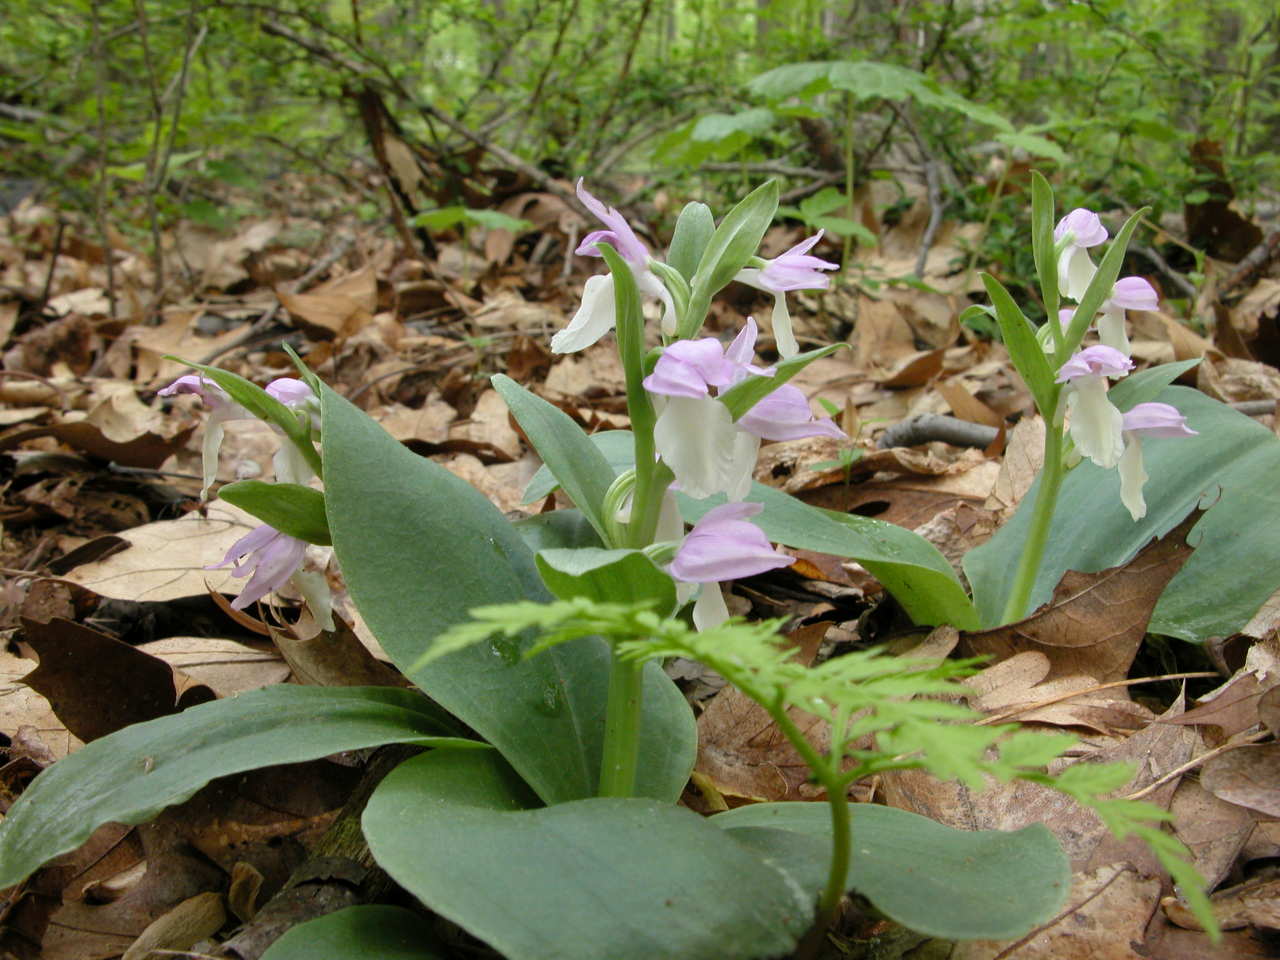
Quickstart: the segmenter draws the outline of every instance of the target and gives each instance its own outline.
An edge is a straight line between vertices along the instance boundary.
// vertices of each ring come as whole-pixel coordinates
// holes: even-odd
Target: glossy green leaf
[[[1070,866],[1059,842],[1041,823],[1014,832],[957,830],[910,812],[871,804],[849,804],[852,817],[852,854],[847,883],[893,920],[920,933],[951,939],[1006,939],[1019,936],[1054,916],[1064,904],[1070,885]],[[826,803],[758,803],[716,815],[711,821],[732,833],[744,828],[771,828],[830,841],[830,814]],[[826,872],[826,861],[814,866],[796,857],[790,864],[798,883],[807,887]]]
[[[1199,437],[1143,439],[1144,468],[1150,477],[1144,491],[1149,513],[1136,523],[1120,502],[1118,471],[1102,469],[1085,460],[1066,476],[1049,536],[1049,547],[1030,599],[1033,608],[1047,601],[1065,571],[1097,572],[1129,561],[1145,544],[1176,526],[1201,500],[1209,508],[1188,537],[1196,549],[1162,595],[1147,629],[1193,642],[1237,633],[1280,585],[1280,536],[1272,519],[1280,515],[1280,440],[1258,423],[1190,388],[1168,387],[1156,398],[1181,410]],[[967,554],[964,564],[984,626],[997,626],[1009,583],[1008,572],[1022,547],[1037,486],[1031,487],[1014,516],[989,542]],[[1135,374],[1128,401],[1147,387]],[[1159,376],[1167,376],[1176,365],[1166,365]],[[1123,380],[1111,392],[1130,386]]]
[[[981,277],[994,307],[1004,343],[1008,349],[1013,363],[1026,382],[1041,413],[1046,416],[1052,416],[1056,406],[1059,390],[1054,381],[1054,373],[1036,336],[1036,331],[1001,283],[984,272]]]
[[[473,607],[524,599],[542,602],[550,599],[521,535],[483,495],[437,464],[411,452],[346,400],[326,388],[322,393],[326,466],[326,495],[334,547],[355,604],[387,653],[427,694],[493,744],[548,803],[594,795],[598,782],[610,655],[603,640],[585,637],[526,660],[521,655],[534,638],[508,647],[476,647],[411,670],[435,635],[468,618]],[[653,761],[641,769],[640,793],[673,801],[682,790],[693,761],[695,737],[690,713],[682,695],[656,665],[646,671],[644,739],[653,741]]]
[[[709,206],[696,201],[686,204],[677,219],[666,261],[678,271],[687,281],[691,281],[703,253],[715,231],[714,217]]]
[[[392,772],[374,792],[363,817],[364,833],[380,866],[431,909],[463,927],[511,960],[726,960],[785,956],[811,923],[814,899],[745,843],[686,809],[645,799],[596,798],[526,810],[532,800],[495,756],[490,761],[453,763],[424,757],[411,759]]]
[[[862,516],[841,514],[813,507],[780,491],[755,483],[746,499],[764,504],[764,511],[752,519],[771,540],[788,546],[855,559],[869,570],[898,601],[917,624],[932,625],[947,623],[966,629],[976,629],[979,617],[949,563],[929,541],[902,527]],[[722,495],[697,502],[680,494],[680,508],[687,522],[695,522],[708,510],[724,502]]]
[[[551,548],[601,547],[601,541],[581,512],[575,509],[565,509],[537,515],[513,522],[513,526],[533,553]]]
[[[499,374],[493,377],[491,382],[558,483],[592,525],[603,540],[607,540],[603,518],[599,511],[605,495],[614,478],[613,472],[580,427],[563,411],[527,390],[505,375]],[[526,491],[526,503],[531,499]]]
[[[348,907],[291,927],[261,955],[261,960],[442,960],[450,954],[436,947],[435,925],[429,918],[401,907],[379,904]]]
[[[717,228],[703,251],[696,270],[690,282],[692,290],[687,316],[682,320],[679,336],[685,338],[697,335],[713,296],[733,279],[756,253],[765,233],[772,221],[778,204],[778,184],[770,180],[753,191],[728,213]]]
[[[1055,202],[1052,189],[1047,180],[1037,171],[1032,171],[1031,178],[1032,214],[1032,238],[1033,256],[1046,312],[1051,319],[1057,319],[1060,296],[1057,273],[1057,258],[1054,252],[1054,241],[1053,237],[1055,210]]]
[[[639,603],[652,605],[654,610],[665,615],[674,611],[676,604],[675,582],[640,550],[582,548],[544,550],[537,555],[537,564],[547,586],[559,599],[570,599],[580,596],[601,602]]]
[[[463,747],[489,752],[478,742],[450,737],[455,725],[416,691],[376,687],[315,687],[278,685],[199,705],[177,714],[134,725],[94,741],[44,770],[15,802],[0,825],[0,889],[16,884],[50,859],[80,846],[96,828],[109,821],[134,824],[149,820],[166,807],[184,801],[215,777],[277,764],[311,760],[338,752],[394,743]]]
[[[253,515],[263,522],[288,535],[315,544],[327,545],[332,542],[326,516],[324,495],[319,491],[299,484],[287,483],[271,483],[253,480],[246,480],[225,485],[219,489],[219,497]]]
[[[775,364],[776,373],[770,377],[754,375],[749,376],[721,394],[720,399],[728,407],[735,421],[758,402],[802,371],[806,366],[816,360],[830,355],[838,350],[847,348],[847,344],[833,344],[825,347],[805,352],[790,358],[784,359]]]

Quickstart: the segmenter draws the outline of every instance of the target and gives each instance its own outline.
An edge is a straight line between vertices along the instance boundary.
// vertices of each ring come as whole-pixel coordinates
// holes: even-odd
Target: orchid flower
[[[774,376],[774,368],[761,368],[751,363],[757,332],[755,321],[751,317],[727,350],[714,338],[678,341],[667,347],[643,385],[658,398],[661,407],[654,430],[655,446],[684,492],[697,500],[724,491],[731,501],[741,500],[750,488],[751,476],[761,439],[780,440],[820,435],[844,436],[829,418],[815,420],[801,391],[783,384],[734,423],[730,410],[718,399],[718,393],[750,375]]]
[[[662,328],[665,334],[672,335],[676,329],[676,317],[673,299],[663,282],[649,268],[649,251],[623,216],[615,209],[604,204],[586,190],[580,177],[576,185],[577,194],[582,204],[608,228],[591,232],[581,242],[575,252],[583,256],[602,256],[597,246],[601,241],[611,244],[631,268],[641,293],[655,298],[663,304]],[[551,348],[554,353],[576,352],[593,344],[614,328],[616,321],[613,278],[611,274],[592,276],[586,282],[581,305],[567,326],[552,337]]]
[[[1087,250],[1104,242],[1108,235],[1097,214],[1083,208],[1076,208],[1063,217],[1056,226],[1053,235],[1056,244],[1066,243],[1059,256],[1057,273],[1060,293],[1064,296],[1077,301],[1081,300],[1096,271],[1096,267],[1089,256]]]
[[[1141,445],[1141,436],[1162,437],[1181,437],[1197,435],[1198,432],[1186,426],[1186,418],[1172,405],[1156,402],[1139,403],[1123,414],[1124,451],[1119,461],[1121,500],[1135,521],[1140,520],[1147,513],[1143,490],[1148,477],[1144,469]]]
[[[284,585],[302,565],[307,544],[303,541],[285,534],[264,523],[235,542],[229,549],[221,562],[211,565],[206,569],[216,569],[232,565],[232,574],[237,577],[251,577],[232,605],[232,609],[241,610]]]
[[[825,231],[820,230],[817,234],[802,241],[776,258],[760,261],[760,268],[744,268],[736,274],[735,279],[757,289],[773,293],[772,329],[779,354],[786,359],[799,353],[799,347],[794,335],[785,292],[793,290],[826,289],[831,279],[819,271],[838,269],[839,265],[807,254],[821,240]]]
[[[674,579],[686,583],[702,584],[702,591],[693,608],[693,621],[700,631],[716,626],[728,619],[728,612],[720,587],[721,582],[750,576],[793,564],[796,558],[777,553],[760,528],[746,519],[761,512],[764,505],[756,503],[728,503],[709,511],[691,528],[667,570]]]
[[[1108,300],[1103,303],[1097,323],[1099,337],[1102,343],[1128,355],[1131,350],[1125,327],[1125,310],[1155,310],[1158,306],[1158,295],[1152,284],[1140,277],[1126,277],[1117,281]]]
[[[157,393],[163,397],[187,394],[198,395],[210,411],[202,443],[202,499],[207,499],[208,492],[216,477],[220,447],[225,435],[224,423],[231,420],[254,419],[253,414],[229,397],[221,387],[200,375],[183,375]],[[298,410],[308,408],[315,419],[319,416],[318,400],[309,386],[298,378],[276,378],[265,387],[266,392],[285,405]],[[277,479],[286,482],[306,483],[314,473],[295,446],[290,442],[281,445],[273,460]]]
[[[315,422],[319,420],[319,401],[309,385],[297,378],[279,378],[268,383],[265,389],[267,393],[291,409],[307,412]],[[316,474],[311,466],[292,441],[281,442],[273,458],[273,467],[277,481],[305,484]]]
[[[1133,367],[1133,362],[1119,350],[1103,345],[1095,345],[1079,351],[1061,366],[1055,382],[1070,384],[1066,402],[1071,413],[1070,434],[1080,454],[1087,457],[1106,470],[1117,465],[1123,449],[1122,414],[1109,400],[1107,378],[1125,376]]]
[[[230,420],[253,419],[252,415],[242,406],[231,399],[221,387],[200,375],[183,375],[158,392],[158,396],[166,397],[187,394],[198,395],[210,411],[202,442],[202,482],[201,499],[205,500],[216,476],[220,446],[224,437],[224,423]]]

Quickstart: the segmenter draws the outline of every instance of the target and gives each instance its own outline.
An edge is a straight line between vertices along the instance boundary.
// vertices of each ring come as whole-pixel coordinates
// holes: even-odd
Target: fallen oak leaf
[[[1161,593],[1192,554],[1185,538],[1202,514],[1195,510],[1167,535],[1146,545],[1129,563],[1091,574],[1069,571],[1058,584],[1050,601],[1023,620],[988,630],[963,634],[967,656],[986,655],[1002,660],[1026,650],[1039,650],[1051,661],[1047,680],[1070,676],[1089,676],[1102,683],[1124,678],[1146,633],[1146,627]]]

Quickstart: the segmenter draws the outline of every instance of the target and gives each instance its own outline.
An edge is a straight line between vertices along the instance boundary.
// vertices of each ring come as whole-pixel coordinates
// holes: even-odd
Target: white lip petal
[[[1142,519],[1147,511],[1143,491],[1144,484],[1149,478],[1144,468],[1140,439],[1135,435],[1127,433],[1127,442],[1119,462],[1120,488],[1122,502],[1130,513],[1134,521]]]
[[[1070,434],[1079,452],[1106,470],[1116,466],[1124,447],[1122,434],[1123,422],[1122,414],[1108,399],[1105,379],[1099,376],[1086,376],[1074,381],[1073,392],[1069,401],[1071,411]]]

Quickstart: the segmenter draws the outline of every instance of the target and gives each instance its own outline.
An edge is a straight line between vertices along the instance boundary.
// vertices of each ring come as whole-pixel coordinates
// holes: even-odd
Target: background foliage
[[[842,172],[844,134],[851,124],[855,177],[894,176],[904,162],[903,144],[945,160],[949,190],[980,211],[991,185],[987,166],[1012,142],[964,112],[938,109],[916,99],[846,99],[838,90],[774,103],[773,119],[747,82],[773,67],[804,61],[870,60],[912,69],[1009,120],[1042,168],[1059,161],[1076,196],[1062,197],[1067,206],[1086,199],[1155,204],[1158,215],[1199,190],[1188,147],[1200,138],[1220,142],[1229,172],[1243,193],[1277,174],[1280,15],[1268,0],[1043,2],[1039,0],[869,0],[851,4],[810,0],[486,0],[367,0],[224,2],[169,0],[10,0],[0,28],[0,140],[9,192],[36,184],[81,208],[104,202],[126,222],[141,222],[145,198],[153,197],[158,218],[188,217],[222,225],[254,206],[260,185],[294,170],[323,174],[356,188],[366,153],[354,97],[368,84],[383,96],[410,139],[429,145],[445,164],[464,169],[479,157],[450,120],[551,175],[600,177],[609,172],[648,172],[650,187],[677,176],[685,193],[760,177],[759,163]],[[99,198],[95,173],[104,159],[111,175]],[[227,205],[225,187],[236,187],[241,208]]]

